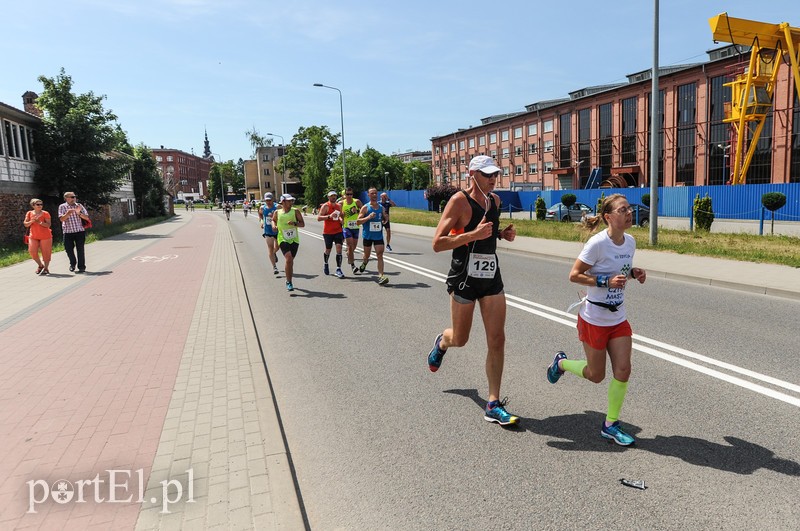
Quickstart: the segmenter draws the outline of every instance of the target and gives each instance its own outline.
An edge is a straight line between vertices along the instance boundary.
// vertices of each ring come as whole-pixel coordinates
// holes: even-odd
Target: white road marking
[[[800,408],[800,398],[783,393],[680,357],[680,356],[718,367],[737,374],[800,394],[800,386],[702,355],[691,351],[640,335],[633,334],[633,348],[641,352],[741,387],[795,406]],[[574,328],[577,318],[572,314],[506,293],[507,305],[534,315]],[[384,254],[385,262],[443,283],[446,281],[446,275]],[[320,235],[302,229],[300,232],[321,240],[324,239]],[[363,253],[363,249],[359,247],[355,250]],[[658,347],[661,351],[651,347]]]

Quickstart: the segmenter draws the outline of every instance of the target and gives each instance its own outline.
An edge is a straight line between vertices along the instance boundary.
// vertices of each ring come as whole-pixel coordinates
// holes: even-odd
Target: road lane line
[[[691,351],[640,335],[634,334],[633,348],[639,351],[658,358],[739,386],[775,399],[800,407],[800,399],[785,394],[719,371],[698,364],[673,355],[675,354],[689,358],[778,387],[800,394],[800,385],[794,384],[725,362],[714,359]],[[576,315],[506,293],[507,304],[531,314],[571,327],[575,327]],[[396,258],[384,256],[384,260],[396,266],[440,282],[446,282],[446,275]],[[321,236],[307,231],[300,230],[312,237],[322,240]],[[673,353],[663,352],[639,343],[645,343]],[[363,253],[363,249],[359,247],[355,250]]]

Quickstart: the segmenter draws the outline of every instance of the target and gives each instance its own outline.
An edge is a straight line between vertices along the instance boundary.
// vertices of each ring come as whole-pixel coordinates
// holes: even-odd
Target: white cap
[[[484,155],[478,155],[471,159],[469,166],[469,171],[481,171],[485,173],[493,173],[501,171],[492,157]]]
[[[264,194],[264,200],[272,200],[273,198],[273,194],[269,192],[268,192]]]
[[[338,196],[337,192],[333,191],[329,191],[331,192],[328,192],[327,196],[329,197],[333,195],[334,196]]]
[[[284,194],[280,197],[280,201],[282,202],[286,200],[294,201],[296,199],[290,194]]]

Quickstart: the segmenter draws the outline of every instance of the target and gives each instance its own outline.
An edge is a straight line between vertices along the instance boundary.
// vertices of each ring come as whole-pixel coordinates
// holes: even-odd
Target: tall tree
[[[305,190],[305,202],[311,205],[315,205],[323,202],[329,173],[328,168],[328,154],[325,140],[321,134],[314,134],[310,137],[306,153],[306,157],[302,179]]]
[[[220,197],[220,185],[224,186],[225,200],[231,200],[232,196],[238,194],[238,190],[244,186],[243,177],[237,174],[236,167],[233,161],[230,160],[226,162],[216,162],[212,164],[209,174],[209,199],[216,202]]]
[[[126,144],[125,135],[116,122],[117,116],[102,107],[105,96],[96,96],[91,92],[77,95],[72,92],[73,82],[62,67],[56,78],[38,77],[44,88],[36,103],[43,112],[42,126],[35,131],[36,158],[39,164],[34,179],[42,194],[62,196],[68,190],[78,192],[82,202],[95,207],[109,202],[112,193],[119,189],[125,170],[129,164],[124,158],[108,157],[110,152],[122,148]]]
[[[164,215],[165,211],[163,197],[165,192],[163,182],[159,172],[157,164],[150,149],[142,143],[133,149],[134,162],[131,171],[133,183],[134,193],[138,206],[138,214],[139,218]]]
[[[294,135],[286,149],[286,166],[288,175],[295,178],[302,177],[306,160],[306,156],[311,138],[316,135],[322,139],[325,155],[325,164],[326,168],[330,168],[336,156],[337,148],[340,136],[332,134],[327,126],[310,126],[306,128],[300,127],[295,135]]]

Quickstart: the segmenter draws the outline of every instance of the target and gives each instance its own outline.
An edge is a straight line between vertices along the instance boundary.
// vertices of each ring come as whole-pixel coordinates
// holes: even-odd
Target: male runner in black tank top
[[[437,372],[447,348],[464,346],[469,337],[476,300],[480,305],[488,346],[486,369],[489,388],[488,402],[485,409],[485,420],[505,425],[518,423],[519,418],[507,412],[499,398],[504,362],[506,302],[495,249],[497,239],[514,240],[516,233],[513,223],[501,231],[499,227],[499,197],[491,191],[501,170],[490,156],[480,155],[470,160],[469,171],[472,180],[468,189],[454,195],[447,204],[435,232],[432,249],[436,252],[454,250],[446,288],[451,296],[450,308],[452,326],[437,336],[428,357],[429,370]]]

